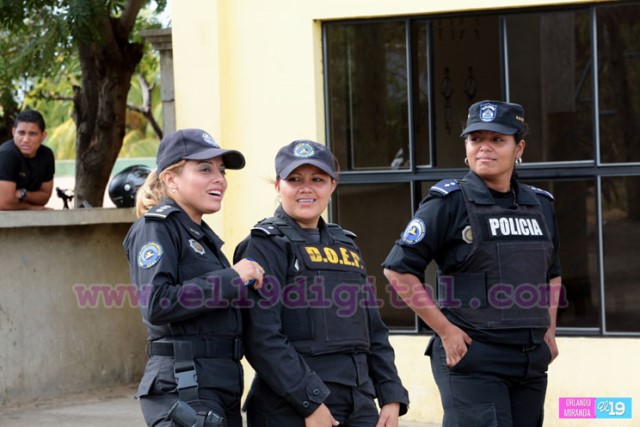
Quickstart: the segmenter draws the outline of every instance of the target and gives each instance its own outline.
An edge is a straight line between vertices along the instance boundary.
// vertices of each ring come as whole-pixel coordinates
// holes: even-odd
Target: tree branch
[[[143,104],[142,106],[136,106],[131,104],[127,104],[127,108],[133,111],[135,111],[143,115],[148,120],[160,140],[163,136],[163,131],[155,119],[152,112],[152,98],[151,93],[153,89],[142,75],[138,73],[136,77],[141,87],[142,92]]]
[[[130,34],[136,21],[136,19],[142,6],[144,2],[143,0],[129,0],[126,4],[120,18],[119,19],[119,23],[122,29],[127,36]]]

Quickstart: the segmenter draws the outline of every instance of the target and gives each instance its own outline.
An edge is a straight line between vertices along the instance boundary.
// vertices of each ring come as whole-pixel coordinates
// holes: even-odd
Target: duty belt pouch
[[[170,410],[168,415],[179,427],[226,427],[226,421],[220,408],[216,408],[212,403],[205,401],[199,399],[198,392],[197,376],[193,354],[193,345],[191,341],[185,340],[173,340],[175,362],[174,363],[174,374],[176,382],[179,399]]]

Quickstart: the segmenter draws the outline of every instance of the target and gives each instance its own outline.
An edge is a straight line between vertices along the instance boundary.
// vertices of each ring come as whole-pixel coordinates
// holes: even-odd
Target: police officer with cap
[[[379,426],[398,427],[398,416],[407,412],[408,394],[402,385],[394,363],[394,352],[388,341],[388,331],[381,318],[375,300],[375,291],[367,281],[367,274],[361,252],[354,241],[355,235],[334,224],[326,223],[321,217],[337,184],[337,166],[332,153],[323,145],[307,140],[297,140],[281,148],[277,154],[275,187],[281,203],[274,216],[258,223],[252,230],[250,236],[236,248],[236,259],[245,256],[257,260],[266,269],[264,285],[260,290],[249,290],[254,305],[246,311],[245,334],[246,355],[256,373],[246,404],[248,427],[287,426]],[[382,409],[379,414],[374,397]]]
[[[517,182],[515,168],[521,161],[525,146],[526,123],[522,105],[488,100],[472,104],[463,133],[469,172],[462,180],[446,179],[433,186],[384,262],[385,275],[401,297],[435,333],[427,348],[434,377],[439,389],[444,410],[443,427],[466,427],[471,425],[483,427],[542,427],[548,365],[558,354],[555,338],[557,303],[561,283],[558,253],[558,234],[551,193]],[[437,304],[431,287],[423,285],[425,268],[433,259],[438,265]]]
[[[183,129],[168,135],[161,141],[157,155],[157,170],[151,171],[137,195],[137,219],[123,242],[129,262],[131,279],[137,290],[143,319],[148,331],[147,351],[149,358],[137,392],[147,426],[172,426],[195,425],[241,427],[240,400],[243,390],[243,376],[240,361],[243,355],[241,313],[232,302],[238,299],[238,291],[246,281],[254,281],[254,286],[261,287],[264,271],[258,263],[243,258],[231,267],[221,250],[222,241],[202,219],[203,215],[218,212],[227,189],[225,169],[242,169],[246,162],[241,152],[221,148],[207,132],[199,129]]]

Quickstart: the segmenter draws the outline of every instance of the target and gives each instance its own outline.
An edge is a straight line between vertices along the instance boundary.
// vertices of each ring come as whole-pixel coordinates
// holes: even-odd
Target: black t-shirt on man
[[[53,151],[47,146],[41,145],[34,158],[25,158],[20,152],[14,141],[10,140],[0,145],[0,181],[10,181],[16,183],[16,188],[25,188],[29,191],[38,191],[43,183],[53,180],[55,170],[55,163]]]

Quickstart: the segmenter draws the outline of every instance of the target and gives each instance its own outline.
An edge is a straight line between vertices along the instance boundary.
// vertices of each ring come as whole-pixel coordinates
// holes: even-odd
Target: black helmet
[[[135,206],[137,190],[145,181],[152,169],[144,165],[133,165],[124,169],[113,177],[109,185],[108,192],[111,199],[115,206],[119,208],[127,208]]]

